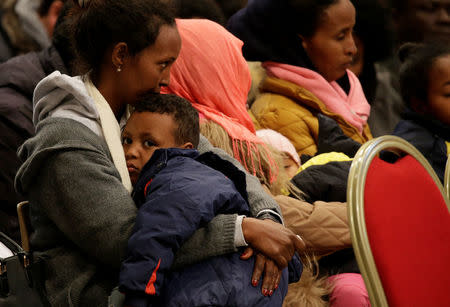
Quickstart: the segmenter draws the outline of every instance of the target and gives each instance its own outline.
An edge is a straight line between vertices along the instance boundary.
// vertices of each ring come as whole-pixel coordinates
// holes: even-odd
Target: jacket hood
[[[35,88],[33,100],[33,122],[35,126],[41,121],[49,117],[56,117],[69,118],[77,121],[85,125],[98,135],[101,135],[100,117],[93,100],[89,95],[81,76],[73,77],[62,74],[57,70],[42,80]]]
[[[141,175],[136,184],[133,193],[133,197],[136,200],[143,196],[146,184],[157,174],[168,165],[170,160],[174,161],[176,159],[190,158],[223,174],[234,183],[235,187],[248,204],[247,186],[246,181],[245,174],[230,162],[223,159],[214,153],[210,151],[201,154],[195,149],[166,148],[162,148],[155,151],[150,159],[141,171]]]
[[[136,187],[144,185],[162,169],[166,166],[169,160],[175,157],[188,157],[193,159],[197,158],[199,154],[197,150],[193,149],[169,148],[162,148],[155,150],[152,156],[147,162],[141,171],[141,174],[145,174],[145,176],[141,176],[137,182]]]

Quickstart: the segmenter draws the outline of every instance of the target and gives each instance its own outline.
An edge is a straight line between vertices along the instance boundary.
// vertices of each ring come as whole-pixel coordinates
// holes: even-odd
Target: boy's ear
[[[194,147],[192,143],[190,142],[188,142],[184,144],[181,146],[181,148],[186,149],[193,149]]]

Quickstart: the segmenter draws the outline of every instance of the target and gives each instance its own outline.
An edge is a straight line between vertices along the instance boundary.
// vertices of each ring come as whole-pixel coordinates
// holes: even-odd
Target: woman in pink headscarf
[[[201,123],[212,123],[220,126],[225,132],[227,136],[226,141],[230,144],[224,144],[217,138],[210,140],[213,145],[223,148],[229,146],[229,152],[251,173],[259,178],[268,185],[272,184],[277,175],[277,167],[266,145],[256,136],[253,122],[247,110],[246,102],[251,83],[251,78],[247,63],[242,55],[243,42],[234,36],[221,26],[208,20],[194,19],[178,19],[177,24],[182,41],[182,47],[178,59],[172,66],[170,86],[162,89],[162,93],[172,93],[189,100],[200,113]]]

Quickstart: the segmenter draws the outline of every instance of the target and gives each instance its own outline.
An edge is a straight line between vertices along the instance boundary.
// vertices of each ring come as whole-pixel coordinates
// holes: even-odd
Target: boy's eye
[[[149,140],[147,140],[143,142],[144,146],[149,147],[155,146],[157,145],[153,142]]]
[[[122,140],[122,144],[124,145],[128,145],[132,143],[132,142],[131,138],[125,137],[123,137]]]

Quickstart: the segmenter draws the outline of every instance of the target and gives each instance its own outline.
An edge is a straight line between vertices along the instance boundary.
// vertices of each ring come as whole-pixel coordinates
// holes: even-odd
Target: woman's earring
[[[117,72],[121,72],[121,67],[119,65],[117,68]]]

